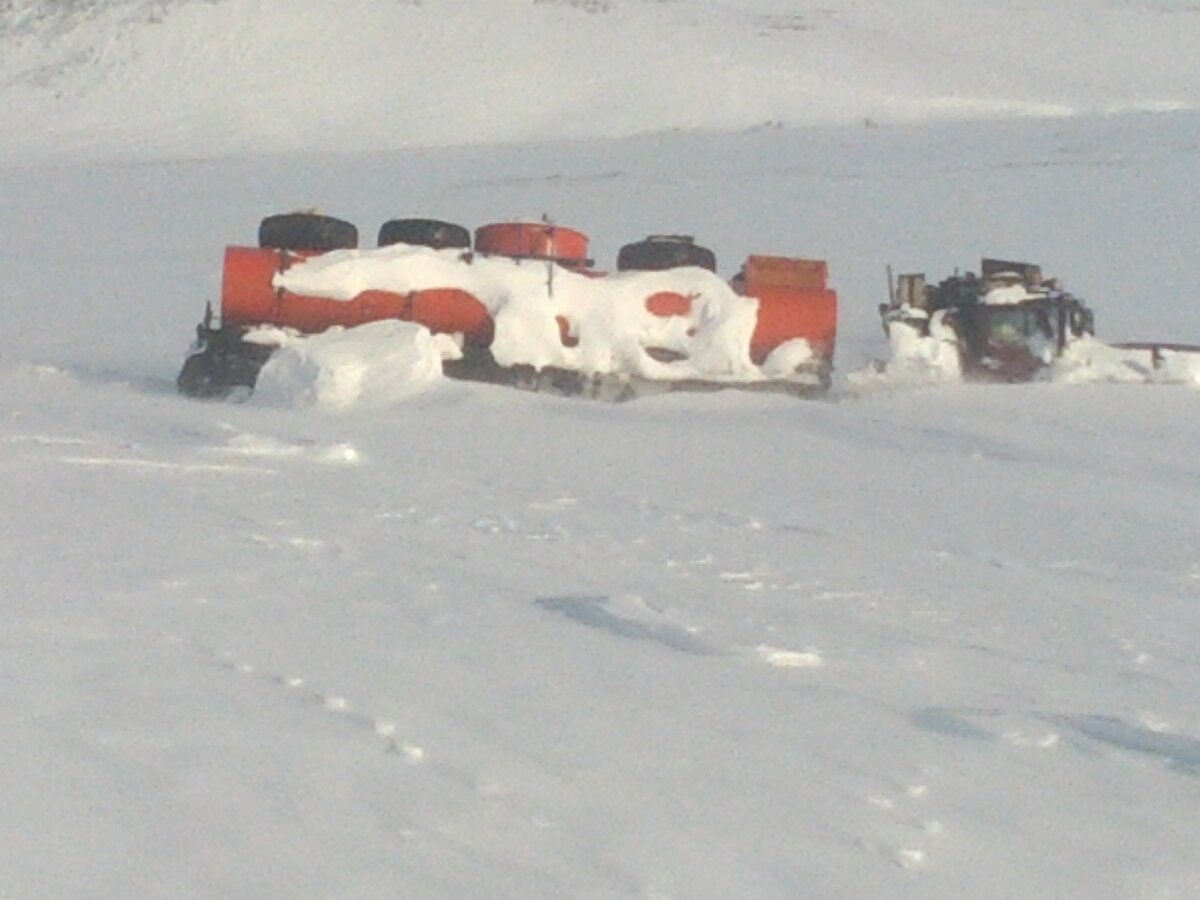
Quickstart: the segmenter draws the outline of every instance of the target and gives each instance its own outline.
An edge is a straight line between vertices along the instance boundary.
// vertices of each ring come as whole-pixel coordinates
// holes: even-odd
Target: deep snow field
[[[1093,305],[1101,338],[1200,342],[1197,67],[1200,11],[1193,3],[1065,2],[1053,14],[1015,3],[909,4],[903,14],[874,3],[532,2],[509,24],[498,2],[479,0],[474,67],[364,102],[353,78],[330,89],[324,56],[293,87],[313,104],[232,119],[234,87],[258,85],[277,104],[262,23],[285,15],[278,1],[1,3],[0,297],[6,339],[0,360],[0,897],[861,898],[1200,898],[1200,391],[1193,386],[1053,380],[1022,386],[935,384],[868,373],[887,351],[875,308],[886,296],[885,264],[938,277],[987,255],[1035,259]],[[235,404],[183,400],[173,382],[205,300],[217,300],[223,245],[252,242],[261,215],[310,205],[355,221],[367,239],[387,217],[426,214],[476,224],[544,213],[588,232],[602,264],[626,241],[653,232],[695,231],[729,275],[749,251],[825,257],[842,300],[836,383],[824,402],[742,393],[672,394],[612,405],[436,379],[332,410],[280,392]],[[468,2],[355,3],[353,15],[291,14],[287,40],[324,33],[357,67],[401,15],[457,27],[474,22]],[[521,55],[524,39],[593,73],[577,82],[558,79],[537,113],[524,101],[546,68],[530,65],[478,107],[474,76]],[[615,103],[574,131],[565,112],[653,83],[673,95],[671,114]],[[833,100],[800,77],[828,63],[842,73]],[[193,68],[204,47],[222,61],[206,87]],[[879,85],[906,99],[903,116],[880,114]],[[1002,65],[1016,34],[1037,60]],[[411,136],[405,119],[443,128],[430,143]],[[772,87],[760,110],[742,102],[746,85]],[[739,50],[735,60],[709,61],[719,35]],[[693,28],[673,47],[651,28],[671,25]],[[908,58],[924,60],[908,84],[895,73]],[[929,53],[947,39],[967,41],[963,52]]]

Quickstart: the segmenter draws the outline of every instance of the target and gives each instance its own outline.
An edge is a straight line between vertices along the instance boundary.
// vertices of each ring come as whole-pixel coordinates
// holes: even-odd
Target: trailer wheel
[[[263,219],[260,225],[258,239],[260,247],[284,250],[324,252],[342,249],[355,249],[358,245],[358,230],[352,223],[336,218],[314,213],[298,212],[274,215]]]
[[[444,221],[429,219],[395,219],[385,222],[381,227],[378,235],[377,246],[383,247],[400,243],[437,249],[457,248],[471,249],[471,234],[465,227]]]
[[[641,241],[623,246],[618,254],[617,271],[660,271],[684,267],[697,267],[716,272],[715,254],[708,248],[695,244],[692,237],[680,235],[652,235]]]

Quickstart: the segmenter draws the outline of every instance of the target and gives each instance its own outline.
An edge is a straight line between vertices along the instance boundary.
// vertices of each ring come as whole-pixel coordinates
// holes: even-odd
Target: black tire
[[[471,249],[471,233],[461,225],[432,219],[396,219],[385,222],[380,228],[377,245],[383,247],[401,243],[409,245],[430,247],[436,249]]]
[[[623,246],[618,254],[617,271],[660,271],[684,267],[697,267],[716,272],[716,255],[708,248],[695,244],[690,236],[664,235],[660,236],[649,236],[645,240]]]
[[[358,245],[358,230],[352,223],[332,217],[313,213],[300,212],[275,215],[264,218],[260,224],[258,237],[259,247],[287,250],[322,252],[344,249],[355,249]]]

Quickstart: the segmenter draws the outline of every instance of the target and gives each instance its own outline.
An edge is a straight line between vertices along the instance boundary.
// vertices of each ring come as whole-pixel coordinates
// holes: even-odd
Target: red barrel
[[[562,264],[583,267],[590,265],[591,261],[587,259],[588,239],[586,235],[576,230],[546,223],[495,223],[477,228],[475,236],[475,250],[482,253],[499,255],[522,259],[527,258],[552,260]]]

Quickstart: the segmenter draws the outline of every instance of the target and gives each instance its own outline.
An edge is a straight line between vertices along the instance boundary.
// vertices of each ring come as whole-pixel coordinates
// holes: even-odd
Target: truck
[[[928,283],[924,274],[902,274],[894,282],[889,268],[889,302],[878,307],[886,335],[892,338],[914,337],[939,339],[957,354],[958,367],[964,377],[975,380],[1013,382],[1029,381],[1076,343],[1095,334],[1094,314],[1084,301],[1063,289],[1058,278],[1046,278],[1037,264],[984,257],[978,272],[957,273],[935,284]]]

